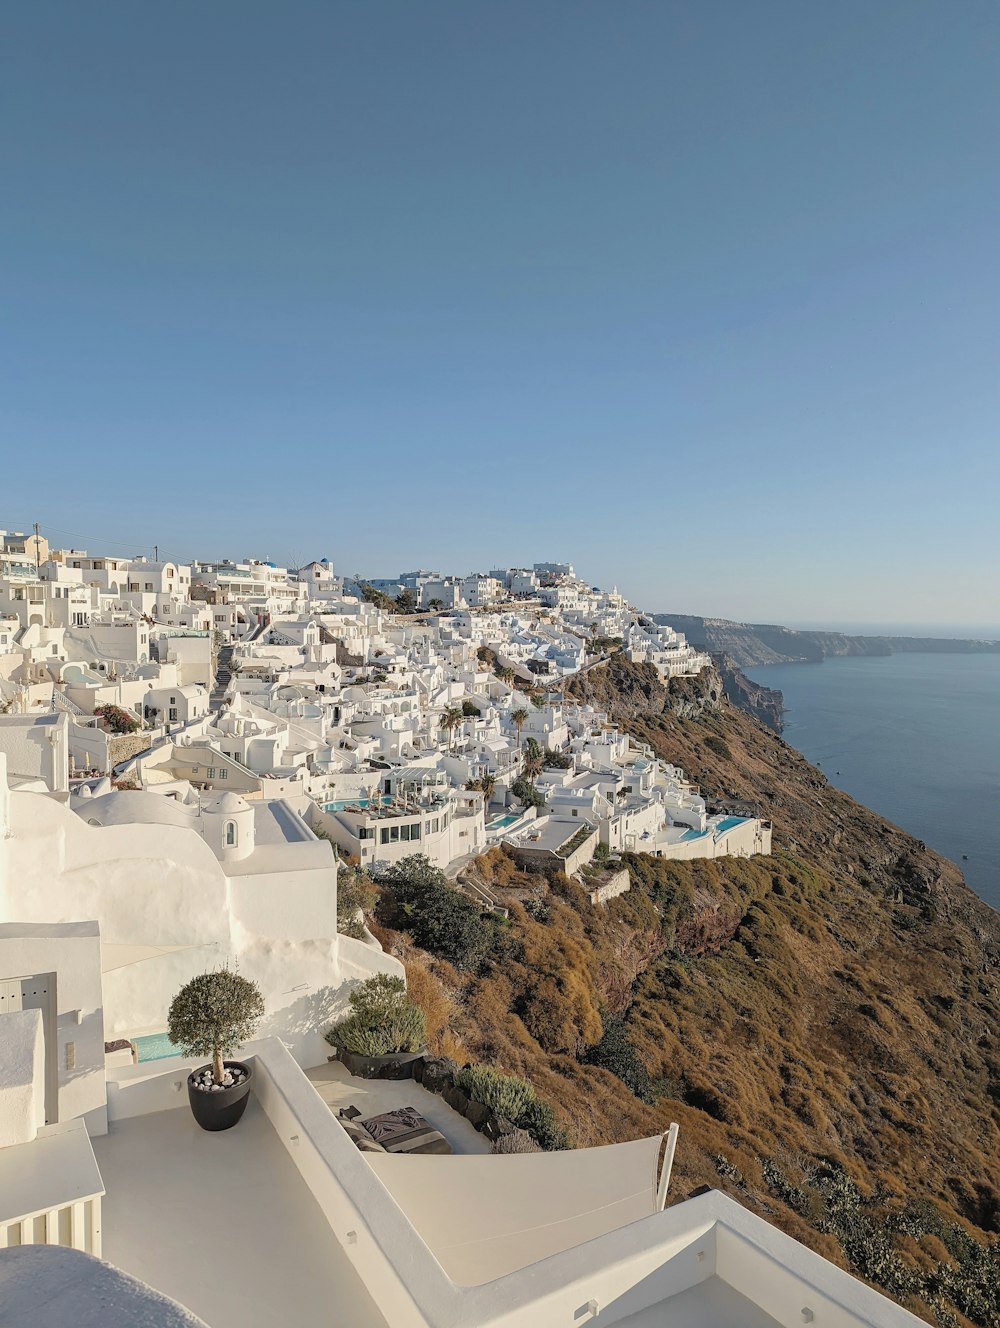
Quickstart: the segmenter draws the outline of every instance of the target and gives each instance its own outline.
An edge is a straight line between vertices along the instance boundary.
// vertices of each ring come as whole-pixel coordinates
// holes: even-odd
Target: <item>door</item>
[[[55,973],[49,973],[0,981],[0,1013],[15,1012],[20,1010],[39,1009],[42,1015],[45,1079],[45,1118],[47,1125],[58,1119],[58,1048],[55,1013]]]

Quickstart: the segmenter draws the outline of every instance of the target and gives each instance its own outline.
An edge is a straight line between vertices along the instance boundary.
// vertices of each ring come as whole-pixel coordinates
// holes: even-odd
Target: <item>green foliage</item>
[[[594,864],[600,867],[606,867],[610,861],[610,849],[608,845],[600,841],[595,849],[593,860]]]
[[[397,608],[396,601],[383,592],[376,589],[368,583],[361,583],[360,587],[363,600],[384,610],[393,611]]]
[[[630,1039],[624,1022],[620,1019],[613,1019],[604,1015],[604,1031],[600,1041],[588,1049],[583,1059],[585,1063],[601,1067],[616,1075],[643,1102],[655,1102],[655,1096],[652,1091],[648,1072]]]
[[[378,889],[367,873],[356,867],[345,867],[340,870],[337,888],[337,906],[338,932],[359,939],[364,935],[364,923],[357,915],[359,910],[364,914],[371,913],[378,899]]]
[[[139,722],[126,711],[118,706],[111,703],[95,707],[94,714],[101,717],[112,733],[119,735],[126,735],[136,732],[139,728]]]
[[[526,1129],[545,1151],[557,1151],[567,1149],[572,1146],[568,1131],[559,1125],[553,1107],[537,1098],[529,1104],[515,1123],[521,1128]]]
[[[568,753],[546,750],[543,755],[543,767],[549,769],[559,769],[563,770],[570,769],[573,764],[573,757]]]
[[[727,761],[732,761],[733,758],[731,750],[725,739],[715,734],[710,734],[704,740],[705,746],[716,755]]]
[[[408,997],[404,980],[397,976],[378,974],[360,984],[349,996],[351,1013],[329,1029],[325,1036],[328,1043],[344,1050],[362,1055],[374,1056],[418,1051],[425,1042],[425,1018],[423,1013]]]
[[[264,1002],[256,984],[229,968],[197,975],[181,988],[172,1001],[168,1017],[168,1035],[171,1042],[180,1047],[186,1056],[213,1056],[216,1082],[221,1082],[221,1060],[251,1038],[264,1011]]]
[[[488,1107],[497,1114],[517,1123],[526,1109],[535,1099],[535,1092],[531,1084],[522,1078],[504,1074],[486,1065],[472,1065],[456,1072],[455,1085],[472,1099]]]
[[[416,944],[462,969],[476,971],[487,954],[496,945],[496,930],[475,904],[451,885],[444,873],[430,863],[425,855],[410,855],[388,868],[379,879],[384,888],[376,916],[386,925],[409,932]]]
[[[482,713],[481,709],[472,700],[466,699],[462,703],[462,714],[467,717],[480,717]]]
[[[504,1074],[487,1065],[470,1065],[455,1074],[455,1085],[472,1099],[481,1103],[512,1122],[517,1128],[526,1132],[547,1152],[571,1147],[567,1131],[559,1126],[553,1109],[546,1103],[539,1100],[532,1085],[521,1077]]]
[[[526,806],[532,805],[541,810],[546,806],[545,797],[529,779],[522,775],[511,785],[511,792]]]

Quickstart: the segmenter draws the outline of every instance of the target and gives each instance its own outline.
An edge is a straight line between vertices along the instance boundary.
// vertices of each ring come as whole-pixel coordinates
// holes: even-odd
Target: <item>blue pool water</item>
[[[365,807],[369,806],[369,798],[353,798],[336,800],[323,804],[323,810],[330,812],[336,812],[344,810],[347,806],[356,806]]]
[[[748,818],[733,816],[723,818],[716,826],[715,831],[716,835],[723,833],[728,830],[745,822]]]
[[[687,829],[681,838],[682,842],[700,838],[709,832],[696,829]]]
[[[166,1032],[141,1036],[133,1039],[137,1052],[139,1062],[153,1061],[181,1055],[181,1049],[171,1042]]]
[[[509,814],[490,823],[489,829],[496,829],[505,828],[521,818],[517,815]]]

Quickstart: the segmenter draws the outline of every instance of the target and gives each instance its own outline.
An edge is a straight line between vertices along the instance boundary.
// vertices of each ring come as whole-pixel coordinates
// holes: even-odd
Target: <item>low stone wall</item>
[[[156,736],[154,732],[140,730],[131,734],[108,735],[109,768],[113,769],[118,764],[133,757],[146,750],[154,740]]]
[[[623,868],[618,871],[607,881],[589,892],[590,902],[595,905],[603,903],[612,898],[617,897],[625,893],[630,889],[631,881],[627,868]]]
[[[422,1084],[426,1091],[440,1094],[451,1108],[467,1119],[481,1133],[492,1142],[515,1131],[515,1124],[504,1117],[496,1115],[491,1109],[469,1097],[455,1085],[454,1078],[459,1066],[448,1058],[426,1058],[414,1066],[413,1078]]]

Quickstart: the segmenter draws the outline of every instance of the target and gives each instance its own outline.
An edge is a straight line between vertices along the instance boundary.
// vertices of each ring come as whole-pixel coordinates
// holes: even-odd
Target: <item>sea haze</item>
[[[967,655],[901,654],[884,657],[830,658],[819,664],[781,664],[745,670],[756,681],[781,690],[786,701],[784,739],[820,767],[834,784],[959,864],[969,885],[994,908],[1000,909],[1000,654]]]

